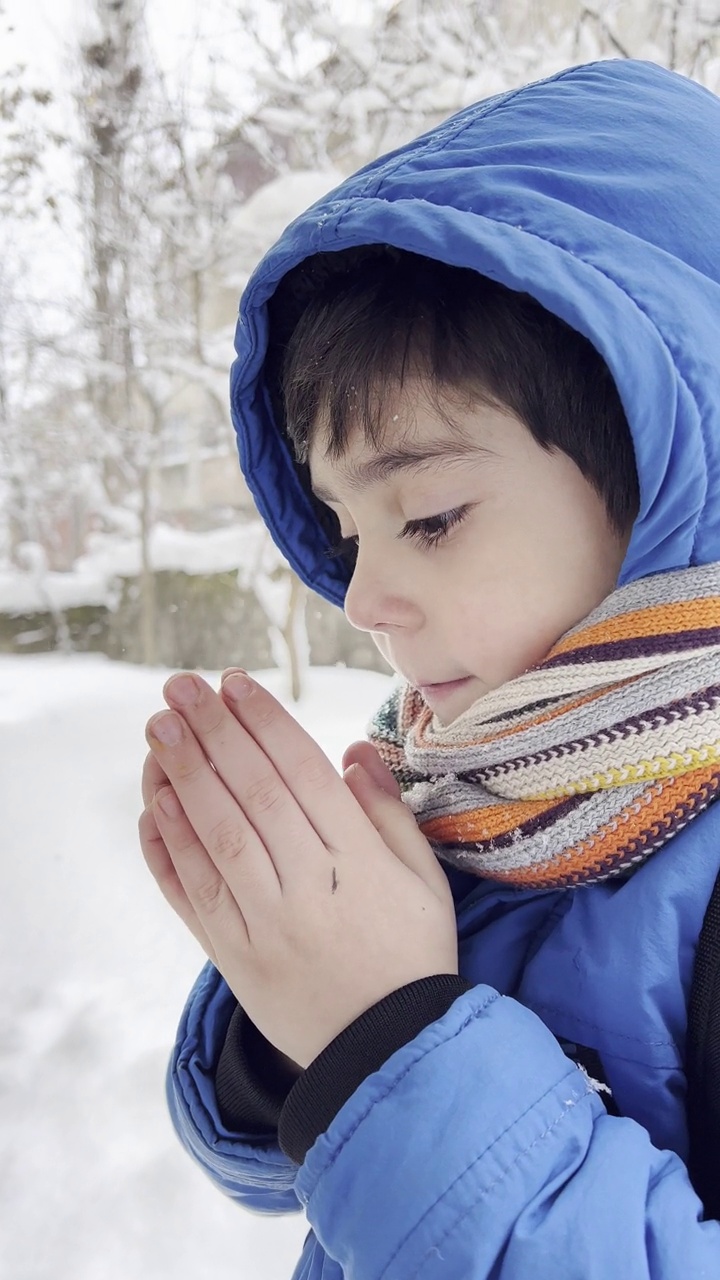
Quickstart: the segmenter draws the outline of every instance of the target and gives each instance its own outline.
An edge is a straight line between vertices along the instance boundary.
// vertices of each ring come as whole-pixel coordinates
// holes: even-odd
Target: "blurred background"
[[[238,298],[251,270],[288,221],[354,169],[476,100],[579,63],[605,57],[639,57],[665,64],[720,92],[720,0],[373,0],[4,0],[0,0],[0,1198],[0,1269],[12,1280],[289,1278],[307,1225],[300,1220],[266,1221],[241,1212],[215,1192],[179,1149],[164,1114],[163,1072],[182,1002],[203,957],[164,906],[141,862],[136,835],[144,722],[161,704],[162,681],[177,667],[200,669],[214,680],[222,666],[239,663],[259,673],[337,761],[388,689],[388,672],[371,643],[299,583],[268,540],[240,475],[228,413],[227,384]]]

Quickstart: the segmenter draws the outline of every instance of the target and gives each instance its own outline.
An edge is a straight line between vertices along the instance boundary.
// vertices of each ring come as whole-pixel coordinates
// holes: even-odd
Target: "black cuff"
[[[278,1124],[279,1144],[284,1153],[297,1164],[302,1164],[308,1151],[319,1135],[325,1131],[341,1108],[366,1078],[380,1068],[397,1050],[414,1039],[424,1028],[444,1015],[458,997],[473,988],[472,984],[457,975],[437,975],[413,982],[397,990],[373,1006],[341,1032],[309,1066],[292,1087],[282,1108]]]
[[[292,1071],[282,1060],[278,1053],[238,1005],[232,1016],[215,1073],[215,1088],[220,1118],[227,1129],[233,1132],[252,1136],[274,1134],[277,1130],[282,1107],[297,1078],[297,1073]]]

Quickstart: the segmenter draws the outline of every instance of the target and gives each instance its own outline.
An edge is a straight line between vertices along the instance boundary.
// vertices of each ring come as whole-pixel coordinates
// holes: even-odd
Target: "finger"
[[[356,763],[346,770],[344,776],[345,782],[388,848],[411,870],[421,878],[431,888],[444,895],[448,888],[447,879],[429,843],[418,827],[414,816],[401,800],[392,796],[375,782],[360,764]]]
[[[185,891],[181,883],[158,825],[152,808],[146,807],[141,814],[138,823],[138,827],[141,849],[146,863],[164,898],[196,939],[210,959],[215,961],[213,950]]]
[[[314,740],[271,694],[244,674],[232,674],[224,680],[221,690],[223,700],[232,708],[232,712],[273,766],[326,848],[337,849],[338,833],[348,833],[348,853],[353,842],[367,845],[369,832],[362,819],[353,796],[325,754]]]
[[[163,839],[178,880],[203,933],[210,944],[212,952],[216,956],[221,946],[230,947],[237,939],[247,943],[248,932],[243,913],[223,876],[204,847],[186,815],[172,787],[168,787],[156,793],[153,805],[153,816]],[[197,937],[190,918],[182,916],[189,928]]]
[[[379,753],[373,744],[366,740],[361,740],[351,744],[346,750],[342,759],[343,772],[355,764],[360,764],[370,776],[382,789],[395,798],[399,799],[401,794],[399,785],[394,775],[382,759]]]
[[[221,697],[193,672],[187,680],[185,675],[173,677],[166,685],[164,692],[169,705],[181,711],[190,736],[194,735],[215,771],[216,781],[221,780],[249,829],[246,839],[254,857],[261,848],[265,858],[271,860],[279,886],[287,874],[297,875],[299,866],[305,874],[325,875],[328,853],[313,824],[274,762]],[[295,760],[291,772],[295,775],[327,766],[328,775],[339,792],[345,792],[341,779],[312,739],[306,738],[310,748],[306,760]],[[161,762],[166,768],[192,823],[203,840],[208,832],[190,796],[170,772],[170,760],[162,755]],[[285,713],[289,724],[296,723]]]
[[[166,774],[159,762],[152,752],[148,752],[143,765],[141,785],[143,803],[146,808],[151,804],[155,791],[161,787],[168,784],[168,779]]]
[[[238,903],[249,910],[276,900],[281,888],[279,876],[271,856],[257,831],[218,771],[212,767],[208,755],[183,716],[166,711],[152,718],[146,727],[148,742],[179,799],[188,821],[200,844],[232,891]],[[225,751],[214,750],[215,759],[221,759],[226,770],[231,766],[245,774],[242,736],[236,723],[234,727],[241,741],[232,743],[224,742]],[[209,687],[205,686],[230,723],[234,719]],[[172,730],[176,738],[173,742],[163,741],[161,735],[168,738],[168,730]],[[285,832],[286,842],[292,833]],[[247,898],[252,893],[253,903]]]

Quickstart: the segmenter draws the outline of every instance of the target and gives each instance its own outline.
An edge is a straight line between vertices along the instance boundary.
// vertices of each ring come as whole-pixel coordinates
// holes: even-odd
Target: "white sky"
[[[214,54],[239,70],[248,60],[248,42],[241,29],[232,0],[144,0],[145,16],[152,43],[165,71],[173,75],[187,75],[188,61],[201,62]],[[0,0],[0,31],[4,31],[3,10],[14,32],[0,44],[0,69],[20,60],[54,88],[63,77],[63,61],[83,23],[93,12],[93,0]],[[327,6],[330,16],[335,9],[345,19],[361,25],[369,22],[371,11],[387,0],[355,0],[349,15],[347,0],[328,0]],[[259,16],[264,36],[271,40],[275,26],[272,0],[255,0],[255,11]],[[236,78],[232,85],[237,92],[238,83]]]
[[[93,11],[91,0],[2,0],[0,12],[4,9],[8,21],[14,28],[14,32],[0,52],[0,65],[7,65],[18,57],[50,78],[54,84],[65,51],[84,21]],[[200,6],[197,0],[146,0],[147,21],[160,51],[165,51],[165,66],[176,67],[186,53],[194,31],[200,29],[205,43],[228,37],[228,26],[225,0],[204,0]]]

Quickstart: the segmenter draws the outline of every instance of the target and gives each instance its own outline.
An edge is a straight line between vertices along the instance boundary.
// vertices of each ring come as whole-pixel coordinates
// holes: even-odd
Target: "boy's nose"
[[[359,630],[391,634],[398,630],[415,629],[421,624],[423,616],[420,606],[392,572],[392,567],[385,564],[384,568],[377,563],[371,563],[360,553],[345,597],[344,612],[351,625]]]

